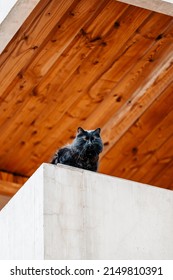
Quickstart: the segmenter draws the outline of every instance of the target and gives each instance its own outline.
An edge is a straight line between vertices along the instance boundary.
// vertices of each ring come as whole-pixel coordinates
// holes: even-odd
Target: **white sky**
[[[12,8],[18,0],[0,0],[0,23],[2,22]]]

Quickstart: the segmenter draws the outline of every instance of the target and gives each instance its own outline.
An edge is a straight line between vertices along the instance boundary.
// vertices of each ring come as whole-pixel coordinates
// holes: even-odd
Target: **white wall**
[[[0,24],[8,14],[12,8],[18,0],[0,0]]]
[[[10,201],[0,213],[0,259],[115,259],[173,259],[173,192],[171,191],[132,182],[105,175],[60,165],[58,167],[47,164],[43,164]]]
[[[0,212],[0,259],[44,259],[43,221],[43,168],[41,167],[30,179],[16,194]]]
[[[173,3],[173,0],[163,0],[163,1],[171,3]]]
[[[26,19],[30,14],[39,2],[41,0],[0,0],[0,53],[2,53],[5,48],[12,38],[22,25]],[[14,5],[12,8],[12,4]]]

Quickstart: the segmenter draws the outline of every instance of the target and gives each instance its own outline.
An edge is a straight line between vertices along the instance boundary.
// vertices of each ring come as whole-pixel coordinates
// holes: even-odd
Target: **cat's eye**
[[[97,138],[95,134],[94,136],[83,136],[83,139],[86,141],[90,140],[91,141],[92,141]]]

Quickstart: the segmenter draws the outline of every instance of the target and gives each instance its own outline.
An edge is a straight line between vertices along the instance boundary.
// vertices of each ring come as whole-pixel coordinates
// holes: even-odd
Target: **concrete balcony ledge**
[[[145,185],[101,174],[61,165],[56,166],[49,164],[43,164],[0,212],[0,259],[118,259],[173,259],[173,192],[171,191]]]

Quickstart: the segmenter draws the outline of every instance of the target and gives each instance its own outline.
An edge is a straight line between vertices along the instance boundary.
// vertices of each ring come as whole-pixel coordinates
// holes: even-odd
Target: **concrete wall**
[[[173,192],[171,191],[149,186],[96,173],[60,165],[58,167],[44,163],[0,212],[0,259],[173,259]]]
[[[0,0],[0,24],[8,14],[17,1],[18,0],[7,0],[9,1]]]

